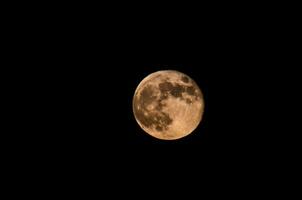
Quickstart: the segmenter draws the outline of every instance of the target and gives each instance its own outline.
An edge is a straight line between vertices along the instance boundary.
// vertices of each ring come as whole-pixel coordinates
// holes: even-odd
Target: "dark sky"
[[[202,195],[206,189],[199,183],[203,182],[214,190],[213,194],[225,195],[223,188],[236,194],[246,188],[251,188],[246,194],[253,194],[255,186],[262,185],[262,189],[266,191],[268,184],[265,180],[275,181],[282,170],[275,167],[288,164],[279,158],[289,156],[283,152],[287,143],[283,140],[289,131],[279,129],[288,116],[282,116],[280,111],[288,105],[282,106],[288,90],[284,83],[289,74],[284,73],[290,59],[285,58],[282,51],[288,51],[289,47],[283,48],[281,38],[286,38],[284,43],[297,44],[286,39],[291,38],[282,34],[289,29],[281,27],[281,23],[287,24],[291,21],[267,12],[273,10],[271,6],[264,10],[268,17],[264,18],[254,9],[249,13],[245,10],[251,6],[233,7],[238,13],[224,7],[217,11],[218,4],[209,10],[206,6],[191,6],[186,10],[173,8],[172,4],[161,12],[151,8],[149,13],[135,4],[131,9],[115,4],[111,10],[104,6],[91,6],[85,11],[71,8],[70,4],[65,8],[59,5],[48,13],[44,10],[50,6],[32,7],[42,13],[36,14],[23,8],[26,13],[17,17],[16,22],[9,23],[13,28],[6,29],[13,38],[3,38],[10,43],[6,52],[16,51],[9,60],[8,68],[13,71],[12,78],[4,84],[17,86],[11,90],[13,106],[18,109],[11,114],[18,119],[11,125],[12,144],[4,151],[17,153],[10,158],[18,163],[14,164],[16,171],[8,175],[20,172],[29,176],[23,179],[25,187],[33,180],[44,188],[44,182],[51,184],[49,195],[54,187],[64,190],[69,186],[73,189],[68,194],[75,194],[73,184],[77,186],[87,185],[91,189],[96,189],[101,196],[106,188],[110,195],[124,195],[120,189],[130,187],[129,193],[137,193],[137,186],[141,186],[148,190],[144,195],[149,196],[156,189],[177,195],[187,185],[186,198],[192,191],[192,185],[196,185],[195,192]],[[195,80],[203,92],[205,100],[205,111],[203,119],[198,128],[190,136],[174,141],[161,141],[149,136],[137,125],[132,112],[132,99],[135,89],[142,79],[151,73],[166,69],[177,70],[186,74]],[[61,15],[54,10],[62,8]],[[36,174],[37,180],[32,179],[32,174]],[[7,20],[14,15],[6,15]],[[17,179],[10,179],[19,184]],[[152,187],[144,187],[149,183]],[[140,13],[132,12],[139,9]],[[28,20],[27,15],[33,15]],[[237,183],[234,187],[231,182]],[[275,9],[283,15],[282,11]],[[97,9],[91,12],[91,8]]]
[[[36,59],[34,64],[41,67],[26,69],[27,73],[31,73],[36,78],[29,80],[36,89],[41,92],[34,102],[40,108],[38,116],[48,116],[39,118],[37,134],[32,138],[49,156],[65,159],[77,160],[86,159],[91,162],[101,157],[107,163],[113,159],[121,162],[125,159],[133,158],[133,166],[142,160],[159,164],[168,160],[178,162],[199,162],[199,160],[209,160],[208,164],[232,159],[238,161],[251,155],[260,155],[265,145],[266,138],[257,126],[265,121],[258,118],[265,118],[265,114],[260,112],[258,108],[270,102],[263,97],[268,89],[261,84],[267,77],[264,68],[267,64],[255,39],[246,41],[244,33],[240,35],[229,32],[221,33],[222,25],[215,29],[209,25],[203,32],[198,32],[194,29],[186,30],[177,34],[172,31],[159,31],[152,29],[146,34],[146,38],[125,33],[122,38],[108,32],[101,36],[93,31],[88,31],[89,36],[84,33],[80,38],[68,33],[71,29],[66,30],[66,37],[46,41],[49,48],[48,53],[35,54]],[[137,124],[132,113],[132,99],[137,86],[143,78],[153,72],[166,69],[177,70],[186,74],[193,78],[203,91],[205,99],[205,110],[204,117],[199,127],[188,137],[175,141],[160,141],[145,134]]]
[[[125,176],[131,179],[131,173],[138,173],[145,177],[153,179],[153,172],[166,176],[174,170],[181,170],[180,175],[185,177],[220,176],[230,176],[229,170],[237,173],[247,165],[253,168],[255,159],[266,161],[267,155],[266,136],[259,129],[259,121],[254,121],[257,114],[257,98],[251,94],[252,85],[243,72],[239,78],[240,68],[236,68],[237,64],[221,58],[202,56],[199,62],[162,62],[139,62],[134,59],[125,59],[118,61],[109,61],[103,62],[97,59],[84,67],[82,62],[74,62],[74,66],[67,67],[55,70],[55,80],[52,76],[49,87],[52,91],[47,100],[47,112],[50,113],[46,121],[39,125],[44,134],[33,140],[39,141],[40,149],[44,149],[42,157],[54,159],[54,163],[60,163],[67,166],[89,167],[94,173],[99,170],[107,170],[119,176]],[[203,91],[205,100],[205,113],[202,121],[196,130],[190,135],[182,139],[173,141],[161,141],[146,134],[136,123],[132,110],[132,100],[136,87],[144,77],[153,72],[164,69],[171,69],[181,71],[194,79]],[[151,169],[152,173],[148,173]]]
[[[157,28],[151,26],[131,28],[126,26],[113,29],[107,28],[105,32],[101,27],[85,24],[87,28],[77,32],[73,30],[80,24],[60,27],[61,34],[53,34],[40,45],[47,48],[47,52],[42,51],[32,54],[35,68],[22,69],[36,78],[28,80],[33,87],[33,94],[38,95],[32,103],[39,106],[36,132],[30,139],[41,148],[44,156],[49,156],[64,161],[73,163],[77,161],[93,163],[99,167],[104,165],[117,166],[112,163],[128,164],[135,166],[145,162],[158,167],[164,163],[171,166],[175,163],[189,163],[188,166],[201,166],[206,163],[211,163],[217,167],[229,162],[238,163],[247,158],[261,156],[264,160],[267,140],[272,135],[262,134],[268,130],[259,128],[264,123],[269,107],[260,108],[271,103],[265,96],[270,88],[262,83],[266,80],[269,74],[265,67],[269,65],[269,56],[261,42],[260,37],[249,31],[249,26],[238,28],[237,24],[225,23],[222,18],[214,23],[204,23],[201,30],[196,24],[180,29],[171,29],[165,25]],[[189,136],[177,141],[160,141],[145,134],[137,124],[132,113],[132,97],[137,86],[143,78],[153,72],[165,69],[177,70],[191,76],[203,90],[205,101],[205,111],[203,119],[198,128]]]
[[[237,143],[238,137],[238,127],[243,126],[237,121],[240,117],[234,115],[238,110],[238,102],[233,102],[235,93],[232,88],[228,88],[231,84],[231,77],[225,77],[225,69],[219,68],[213,63],[212,59],[204,57],[203,62],[187,63],[156,63],[138,62],[134,60],[127,60],[116,62],[107,62],[95,61],[87,66],[74,62],[75,65],[54,71],[55,75],[49,86],[53,93],[48,100],[50,113],[48,130],[49,138],[44,140],[47,145],[56,146],[55,151],[59,156],[66,153],[72,156],[97,157],[106,157],[120,159],[130,157],[143,159],[143,155],[164,161],[166,157],[178,160],[178,156],[184,156],[183,159],[199,156],[205,157],[220,156],[244,145]],[[194,79],[203,91],[205,100],[205,113],[201,123],[194,133],[180,140],[172,141],[161,141],[146,134],[136,123],[132,110],[132,97],[137,86],[144,77],[153,72],[166,69],[178,70],[188,75]]]

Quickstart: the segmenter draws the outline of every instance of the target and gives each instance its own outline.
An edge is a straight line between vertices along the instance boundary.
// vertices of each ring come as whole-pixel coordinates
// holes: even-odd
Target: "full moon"
[[[136,89],[133,99],[133,111],[136,121],[143,130],[150,135],[156,138],[164,140],[173,140],[182,138],[193,132],[201,122],[204,110],[204,101],[202,92],[194,80],[184,73],[172,70],[163,70],[150,74],[142,80]]]

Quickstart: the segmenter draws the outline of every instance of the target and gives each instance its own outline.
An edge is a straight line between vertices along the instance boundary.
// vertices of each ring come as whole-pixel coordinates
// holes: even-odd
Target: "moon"
[[[133,98],[133,110],[134,116],[139,126],[148,134],[156,138],[164,140],[174,140],[182,138],[192,133],[198,126],[202,119],[204,111],[204,100],[202,92],[194,80],[187,75],[181,72],[173,70],[161,70],[153,73],[144,78],[139,84],[135,91]]]

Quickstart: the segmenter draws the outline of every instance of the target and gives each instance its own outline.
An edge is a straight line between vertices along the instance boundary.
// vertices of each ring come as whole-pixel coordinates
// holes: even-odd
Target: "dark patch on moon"
[[[188,83],[189,82],[189,78],[186,76],[182,76],[181,79],[184,83]]]
[[[155,108],[157,111],[161,111],[164,106],[165,106],[167,105],[163,103],[161,99],[159,100],[158,101],[158,102]]]
[[[192,100],[191,100],[187,98],[186,99],[186,103],[188,104],[192,104]]]
[[[162,131],[163,129],[161,126],[157,125],[156,128],[157,131]]]
[[[170,117],[167,113],[162,112],[162,108],[166,105],[165,104],[161,102],[161,97],[158,101],[155,96],[154,93],[154,89],[152,86],[148,85],[141,91],[141,94],[139,98],[136,96],[134,100],[134,113],[136,117],[141,123],[143,125],[148,128],[154,127],[158,131],[167,130],[167,126],[172,123],[173,120]],[[147,106],[154,102],[155,101],[157,101],[157,105],[155,108],[156,112],[152,111],[151,112],[147,110]],[[166,84],[165,87],[170,87],[170,84]],[[146,116],[145,113],[149,113]],[[137,108],[140,107],[140,109]]]
[[[148,85],[141,91],[141,93],[140,100],[139,100],[143,108],[144,107],[145,107],[151,103],[156,99],[156,96],[154,94],[154,88],[152,86]]]
[[[171,124],[173,120],[171,119],[167,113],[161,112],[162,116],[160,120],[163,124],[167,125]]]
[[[136,117],[143,125],[147,127],[151,126],[152,122],[148,119],[149,118],[144,116],[144,112],[143,112],[140,110],[134,110],[134,113]]]
[[[165,93],[169,91],[173,88],[173,84],[170,82],[167,81],[163,82],[159,84],[159,90],[163,93]]]
[[[168,96],[168,94],[170,94],[174,97],[178,98],[182,97],[182,93],[185,91],[185,87],[179,84],[174,84],[174,85],[170,82],[166,81],[161,83],[158,85],[161,93],[160,100],[163,100],[167,98]]]
[[[195,93],[195,88],[192,86],[190,86],[186,88],[186,91],[188,94],[193,96]]]
[[[161,92],[160,95],[159,101],[160,99],[160,101],[164,100],[168,98],[168,94],[166,91],[165,93]]]
[[[182,85],[176,84],[172,89],[170,92],[172,96],[177,97],[175,98],[182,97],[182,93],[186,90],[185,89]]]
[[[150,128],[155,126],[158,131],[160,131],[159,128],[162,130],[167,130],[167,126],[172,123],[173,120],[169,117],[169,115],[163,112],[152,112],[147,116],[144,115],[144,112],[136,110],[135,113],[135,114],[137,118],[145,127]]]

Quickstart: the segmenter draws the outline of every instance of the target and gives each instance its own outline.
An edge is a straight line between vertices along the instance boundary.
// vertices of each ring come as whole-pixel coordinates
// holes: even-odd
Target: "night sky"
[[[224,24],[215,28],[218,23],[207,23],[200,33],[199,27],[188,29],[164,31],[147,27],[134,34],[113,29],[100,35],[102,29],[87,25],[95,30],[85,29],[80,38],[70,26],[64,31],[64,35],[54,35],[48,40],[43,40],[48,48],[47,53],[41,51],[36,54],[33,65],[38,67],[22,69],[35,78],[28,78],[32,92],[36,97],[32,103],[38,108],[35,132],[28,139],[38,147],[41,157],[50,157],[66,163],[72,163],[77,162],[88,163],[93,167],[127,165],[135,166],[145,163],[153,167],[163,165],[171,166],[183,163],[190,167],[212,166],[217,168],[225,163],[240,163],[245,158],[261,156],[268,137],[264,137],[263,131],[259,131],[259,124],[263,123],[265,116],[259,107],[271,103],[263,97],[269,90],[261,85],[267,78],[264,68],[269,63],[263,60],[263,55],[257,39],[246,39],[244,34],[235,34],[224,30],[235,30],[235,26]],[[187,137],[173,141],[161,141],[146,134],[139,126],[135,120],[132,109],[132,100],[136,87],[148,74],[161,70],[168,69],[183,72],[195,80],[204,94],[205,110],[203,118],[197,129]],[[142,32],[148,33],[143,36]]]
[[[135,45],[127,40],[119,39],[102,46],[99,40],[95,40],[96,36],[87,39],[87,45],[81,43],[70,45],[66,44],[66,48],[57,48],[63,45],[54,46],[51,53],[39,57],[40,65],[42,62],[44,67],[31,71],[37,75],[38,82],[32,82],[41,94],[36,102],[41,105],[40,113],[46,114],[47,118],[39,118],[39,135],[34,140],[39,140],[38,144],[50,155],[54,157],[76,159],[80,158],[91,160],[98,158],[122,160],[126,158],[133,158],[135,164],[137,160],[150,158],[165,162],[166,157],[175,161],[188,160],[194,162],[198,159],[212,160],[220,157],[224,159],[237,158],[243,158],[257,150],[253,148],[255,141],[262,143],[256,127],[255,115],[259,104],[259,93],[257,89],[261,87],[254,77],[258,76],[257,81],[261,80],[258,74],[260,67],[255,67],[256,60],[249,54],[241,50],[239,45],[209,32],[204,35],[205,40],[202,44],[194,37],[189,37],[176,43],[174,39],[164,35],[160,43],[150,39],[140,43],[136,41]],[[177,70],[186,74],[196,81],[204,94],[205,104],[205,110],[203,118],[197,129],[187,137],[174,141],[162,141],[150,136],[143,131],[136,122],[132,110],[132,99],[136,88],[143,78],[151,73],[164,69]]]
[[[51,194],[57,187],[64,191],[69,186],[68,195],[78,193],[83,185],[101,195],[107,191],[110,196],[119,195],[127,199],[121,189],[125,188],[130,193],[138,193],[140,186],[147,190],[140,199],[147,197],[158,190],[178,195],[186,185],[185,197],[194,191],[202,196],[207,189],[203,185],[211,187],[214,194],[224,195],[231,190],[235,194],[248,188],[246,195],[253,194],[259,185],[264,192],[272,182],[286,184],[294,181],[280,181],[279,174],[286,172],[283,168],[288,162],[279,158],[290,156],[284,151],[290,143],[284,140],[291,132],[288,127],[282,130],[281,126],[293,116],[280,113],[289,107],[284,99],[292,101],[286,94],[298,91],[286,85],[294,72],[285,73],[286,68],[298,65],[289,63],[293,59],[284,57],[285,52],[295,48],[281,46],[298,43],[291,40],[292,33],[288,27],[292,19],[287,20],[283,11],[269,6],[265,9],[262,4],[249,12],[245,10],[253,6],[231,5],[232,10],[217,2],[210,10],[207,6],[191,5],[186,9],[183,4],[176,10],[171,3],[165,8],[161,5],[141,5],[126,6],[113,2],[111,9],[104,5],[92,6],[85,10],[80,3],[80,9],[71,8],[77,3],[69,4],[65,7],[58,5],[46,12],[50,6],[32,5],[33,12],[21,6],[22,13],[18,16],[9,11],[4,20],[10,27],[4,29],[10,37],[2,37],[9,45],[3,51],[11,55],[3,68],[11,70],[11,77],[3,73],[5,89],[9,90],[11,106],[3,105],[10,110],[8,119],[12,118],[8,134],[13,139],[4,152],[13,161],[5,163],[11,164],[14,170],[9,176],[16,174],[17,179],[9,178],[21,186],[29,186],[33,193],[41,190],[29,184],[30,180],[50,191],[43,194]],[[139,83],[148,75],[159,70],[175,70],[185,73],[195,81],[203,92],[205,103],[205,111],[201,122],[196,130],[188,136],[174,141],[162,141],[148,135],[138,125],[132,112],[132,98]],[[262,8],[265,18],[257,11]],[[281,191],[273,187],[273,193]],[[15,16],[15,22],[9,22]],[[274,10],[277,14],[269,14]]]
[[[186,157],[202,155],[208,157],[225,153],[226,147],[234,144],[234,135],[229,128],[234,122],[230,120],[233,116],[234,108],[230,109],[233,104],[228,104],[231,92],[227,90],[225,83],[218,82],[223,73],[218,72],[210,59],[203,62],[195,63],[148,63],[131,61],[98,63],[86,67],[79,65],[54,72],[60,72],[54,85],[49,86],[53,89],[54,96],[49,99],[51,116],[50,115],[49,139],[44,141],[49,145],[56,145],[55,152],[61,155],[66,153],[75,156],[81,155],[85,157],[114,157],[122,159],[126,156],[137,158],[145,154],[155,158],[163,159],[168,156],[172,159],[182,155]],[[153,72],[166,69],[177,70],[186,74],[195,80],[203,92],[205,101],[205,110],[203,118],[197,129],[187,137],[173,141],[164,141],[151,137],[141,129],[135,120],[132,109],[132,99],[136,88],[142,79]]]

